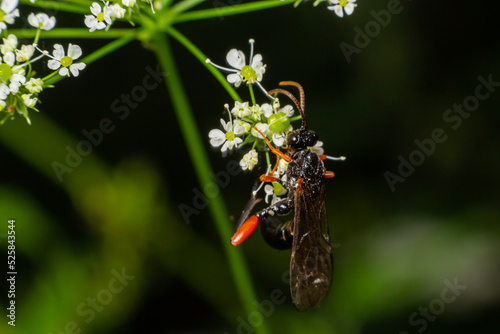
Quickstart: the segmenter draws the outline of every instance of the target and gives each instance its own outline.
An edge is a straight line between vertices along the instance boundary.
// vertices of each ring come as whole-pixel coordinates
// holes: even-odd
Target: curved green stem
[[[164,34],[156,33],[156,53],[161,66],[167,74],[166,79],[166,86],[173,104],[176,115],[192,162],[199,181],[202,186],[212,182],[210,175],[211,171],[209,161],[190,106],[185,92],[182,85],[180,76],[177,69],[168,39]],[[215,196],[209,200],[209,210],[214,220],[231,268],[235,283],[244,305],[245,311],[249,313],[256,310],[252,302],[257,300],[250,278],[249,272],[243,257],[241,250],[230,245],[229,241],[232,234],[232,229],[228,220],[229,216],[221,196]],[[256,332],[267,333],[266,322],[262,326],[255,328]]]
[[[259,1],[237,5],[228,5],[223,1],[214,1],[214,7],[216,8],[188,12],[178,15],[173,19],[173,23],[192,21],[218,17],[222,20],[224,16],[233,15],[260,10],[287,5],[296,2],[296,0],[286,0],[282,1],[278,0],[274,0],[270,1]]]
[[[174,27],[170,27],[166,29],[167,33],[174,38],[194,55],[214,76],[226,90],[234,101],[242,101],[240,97],[233,87],[229,83],[219,70],[211,65],[206,63],[207,58],[194,44],[178,31]]]

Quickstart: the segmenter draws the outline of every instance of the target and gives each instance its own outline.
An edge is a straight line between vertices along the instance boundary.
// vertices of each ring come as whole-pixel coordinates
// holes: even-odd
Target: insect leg
[[[279,157],[283,158],[285,161],[290,162],[291,162],[292,158],[288,155],[282,152],[278,149],[272,146],[272,145],[268,139],[265,136],[258,128],[254,126],[254,128],[263,138],[270,149],[272,153],[276,154]]]
[[[260,176],[260,181],[263,182],[279,182],[281,181],[279,177],[275,177],[274,174],[276,171],[279,164],[280,158],[280,156],[277,156],[277,160],[275,165],[272,171],[269,173],[264,174]]]
[[[329,178],[333,178],[335,174],[333,171],[325,171],[324,179],[325,177],[325,179]]]
[[[256,228],[260,220],[267,217],[271,216],[280,215],[286,215],[292,210],[294,205],[292,200],[286,198],[275,203],[269,207],[260,211],[246,220],[235,233],[231,239],[231,245],[236,246],[243,242]]]

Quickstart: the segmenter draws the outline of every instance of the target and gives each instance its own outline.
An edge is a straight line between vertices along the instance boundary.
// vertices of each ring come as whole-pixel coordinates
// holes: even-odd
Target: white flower
[[[39,13],[35,15],[36,14],[32,13],[28,16],[28,20],[29,24],[38,29],[45,30],[47,31],[53,29],[56,23],[56,20],[54,16],[50,17],[47,14],[43,13]]]
[[[252,148],[252,150],[245,154],[239,164],[241,165],[242,170],[247,170],[247,169],[251,171],[257,164],[258,162],[258,155],[256,150]]]
[[[7,38],[3,38],[3,43],[4,44],[0,45],[0,52],[5,55],[6,53],[11,52],[16,50],[18,44],[18,40],[16,36],[12,34],[9,34]]]
[[[10,93],[10,90],[8,86],[4,83],[0,83],[0,100],[5,100]]]
[[[0,33],[2,30],[7,28],[7,24],[13,24],[16,17],[19,17],[19,11],[17,8],[18,4],[18,0],[2,0],[0,6],[0,13],[2,14],[0,20]]]
[[[249,133],[251,129],[251,125],[248,123],[244,121],[239,119],[235,119],[233,122],[233,127],[235,128],[239,127],[243,127],[244,129],[243,133]]]
[[[96,30],[101,30],[112,24],[110,13],[109,2],[105,3],[103,10],[99,3],[95,2],[91,5],[90,9],[93,15],[85,15],[85,23],[88,28],[90,28],[89,31],[92,32]]]
[[[246,102],[242,103],[236,100],[234,108],[231,111],[231,113],[235,116],[239,118],[243,118],[250,115],[251,111],[250,112],[249,102]]]
[[[240,86],[242,82],[247,82],[253,84],[257,84],[267,96],[267,92],[260,83],[265,72],[266,65],[262,64],[262,56],[259,54],[253,55],[253,50],[254,40],[250,38],[249,42],[251,46],[249,62],[249,65],[246,65],[246,59],[244,54],[241,50],[232,49],[227,53],[226,59],[228,63],[232,68],[228,68],[217,65],[213,63],[208,59],[205,61],[220,69],[232,73],[227,76],[227,80],[236,87]]]
[[[30,60],[34,53],[35,47],[32,45],[22,45],[20,50],[18,49],[14,52],[16,52],[16,59],[19,63],[24,62]]]
[[[136,1],[137,0],[122,0],[122,4],[127,7],[133,7],[135,5]]]
[[[272,106],[270,104],[266,103],[264,104],[262,104],[261,107],[262,108],[264,117],[268,118],[273,114],[274,110]]]
[[[5,53],[3,57],[3,61],[11,67],[13,67],[15,63],[16,58],[14,53],[10,51],[6,53]]]
[[[286,179],[286,175],[284,175],[288,167],[288,163],[289,164],[286,160],[282,159],[280,159],[277,170],[279,174],[279,175],[283,175],[283,181],[287,180]]]
[[[62,45],[58,44],[54,45],[53,57],[49,55],[52,59],[48,63],[48,67],[53,70],[56,70],[61,67],[59,74],[63,76],[70,76],[70,71],[75,77],[79,75],[79,71],[84,69],[86,66],[83,62],[77,63],[73,63],[73,61],[81,56],[82,52],[81,48],[77,45],[73,45],[70,43],[68,47],[68,55],[66,56]]]
[[[274,144],[278,147],[280,147],[284,145],[287,137],[287,133],[291,132],[293,129],[294,128],[290,125],[286,131],[279,132],[273,133],[272,138]]]
[[[258,105],[252,105],[254,106],[250,107],[250,118],[254,120],[255,121],[260,121],[264,112],[264,110]]]
[[[38,100],[36,97],[32,98],[32,94],[24,94],[20,97],[22,97],[23,101],[26,106],[26,107],[30,108],[34,108]]]
[[[323,142],[321,141],[317,141],[317,142],[313,147],[309,147],[309,150],[312,152],[316,153],[318,155],[322,155],[324,153],[324,149],[322,148]]]
[[[19,87],[25,83],[26,82],[26,78],[24,75],[24,71],[23,69],[22,73],[13,73],[10,79],[10,85],[9,83],[10,92],[13,94],[15,94],[19,92]],[[15,70],[15,68],[12,69]]]
[[[265,200],[267,204],[268,203],[269,203],[268,197],[272,196],[271,205],[282,199],[278,196],[284,195],[287,192],[285,188],[279,183],[277,182],[273,182],[271,186],[270,184],[265,185],[264,190],[266,194]]]
[[[110,13],[110,17],[114,18],[118,18],[120,19],[124,17],[126,12],[126,9],[122,8],[119,4],[115,3],[114,5],[109,6]]]
[[[231,150],[241,144],[243,140],[236,136],[243,134],[245,130],[244,127],[238,126],[233,129],[233,124],[230,115],[230,119],[227,123],[221,118],[221,124],[226,133],[218,129],[214,129],[209,132],[210,144],[214,147],[218,147],[222,145],[221,152],[224,153],[229,150]]]
[[[32,78],[26,82],[25,85],[26,89],[31,93],[35,94],[39,93],[43,90],[43,86],[44,82],[39,78]]]
[[[342,18],[344,14],[344,10],[347,15],[351,15],[353,13],[354,9],[357,5],[355,0],[327,0],[333,5],[326,7],[330,10],[333,10],[336,14],[338,16]]]
[[[251,134],[255,137],[261,139],[263,139],[261,132],[266,137],[269,132],[269,125],[266,123],[259,123],[255,124],[251,131]],[[255,129],[256,127],[260,132],[260,133]]]

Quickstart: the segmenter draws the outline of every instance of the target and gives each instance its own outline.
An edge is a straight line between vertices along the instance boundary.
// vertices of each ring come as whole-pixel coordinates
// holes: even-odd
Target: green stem
[[[253,85],[252,84],[248,84],[250,94],[252,103],[255,107],[256,103],[256,102],[253,89]]]
[[[204,2],[204,0],[185,0],[175,4],[175,5],[171,7],[171,12],[177,14],[179,14],[188,10]]]
[[[218,17],[223,21],[224,16],[233,15],[276,7],[281,6],[287,5],[295,2],[297,0],[286,0],[282,1],[278,0],[274,0],[270,1],[260,1],[237,5],[226,5],[221,1],[220,8],[215,5],[215,8],[195,11],[188,12],[181,14],[177,16],[173,19],[173,23],[176,23],[190,21],[206,19],[211,18]]]
[[[199,181],[202,186],[212,182],[210,175],[211,171],[209,161],[190,106],[179,75],[169,43],[168,37],[160,33],[156,33],[156,51],[158,59],[163,69],[167,74],[166,79],[166,86],[173,104],[176,115],[192,162]],[[221,196],[215,196],[209,202],[209,206],[210,212],[214,220],[231,268],[234,280],[239,293],[244,305],[245,311],[249,313],[255,311],[255,307],[252,302],[257,300],[255,292],[251,282],[249,272],[243,257],[241,250],[230,245],[229,241],[232,234],[232,228],[228,220],[229,216]],[[259,327],[255,328],[256,332],[267,333],[266,323],[265,322]]]
[[[53,1],[47,1],[39,0],[33,3],[28,0],[20,0],[20,4],[49,9],[56,11],[62,11],[80,14],[90,14],[90,10],[91,2],[88,3],[88,5],[83,5],[73,4],[65,2]]]
[[[242,101],[240,97],[233,87],[229,84],[226,78],[219,70],[215,68],[211,65],[206,63],[207,58],[194,44],[178,31],[172,27],[168,27],[167,33],[174,38],[194,55],[214,76],[221,84],[226,90],[234,101]]]
[[[88,65],[97,60],[125,45],[134,40],[135,40],[137,31],[133,30],[126,35],[120,38],[109,43],[103,47],[95,51],[84,58],[81,61]],[[45,84],[50,85],[55,83],[61,80],[66,77],[58,75],[48,80]]]
[[[113,39],[121,37],[126,35],[136,30],[134,29],[112,29],[108,31],[101,30],[90,33],[88,29],[84,28],[56,28],[49,31],[44,31],[41,33],[41,37],[46,38],[61,38],[74,39],[78,38],[81,39],[85,38],[92,39]],[[31,38],[35,37],[37,33],[37,29],[9,29],[9,34],[13,34],[20,38]]]
[[[58,74],[58,70],[55,70],[55,71],[49,74],[43,78],[42,79],[42,80],[45,84],[45,86],[49,85],[51,84],[47,84],[45,83],[47,82],[52,78]]]

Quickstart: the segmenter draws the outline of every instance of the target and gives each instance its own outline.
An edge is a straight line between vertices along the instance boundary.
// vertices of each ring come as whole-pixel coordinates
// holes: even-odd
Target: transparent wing
[[[330,288],[333,266],[332,250],[330,242],[329,230],[326,217],[325,198],[325,184],[321,185],[320,192],[316,199],[312,199],[309,185],[302,183],[297,187],[295,199],[295,210],[292,251],[290,267],[290,284],[292,300],[298,310],[303,311],[319,307],[327,295]]]

